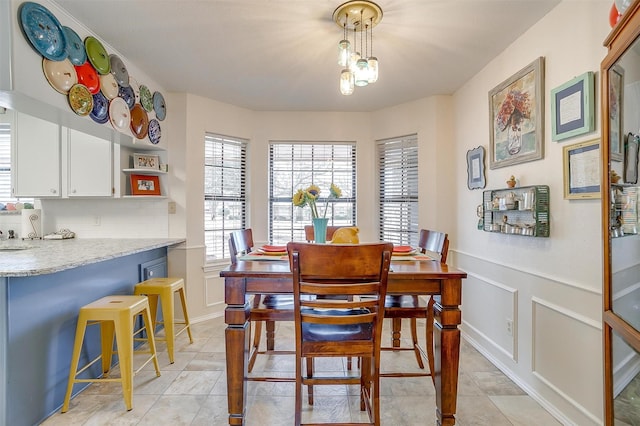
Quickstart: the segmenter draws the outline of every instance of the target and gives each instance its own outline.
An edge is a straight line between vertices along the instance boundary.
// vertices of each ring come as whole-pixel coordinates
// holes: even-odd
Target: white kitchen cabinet
[[[72,129],[64,129],[63,134],[67,132],[66,149],[66,166],[62,168],[66,171],[66,193],[62,195],[70,198],[77,197],[111,197],[113,193],[113,174],[112,141],[100,138]]]
[[[60,125],[25,114],[16,112],[12,135],[12,193],[14,197],[61,197],[61,146]]]

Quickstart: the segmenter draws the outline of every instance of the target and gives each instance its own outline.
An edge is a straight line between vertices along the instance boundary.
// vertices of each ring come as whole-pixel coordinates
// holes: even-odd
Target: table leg
[[[245,410],[247,395],[248,357],[250,344],[250,325],[249,320],[250,308],[245,299],[244,279],[225,278],[225,300],[227,304],[225,311],[225,322],[227,326],[225,333],[227,376],[227,387],[229,420],[229,425],[242,426],[245,422]]]
[[[435,356],[436,419],[436,425],[441,426],[451,426],[455,424],[455,415],[456,409],[460,343],[460,331],[457,326],[461,323],[461,312],[459,308],[461,301],[461,280],[447,280],[443,281],[442,295],[435,297],[434,311],[435,315],[434,334]]]

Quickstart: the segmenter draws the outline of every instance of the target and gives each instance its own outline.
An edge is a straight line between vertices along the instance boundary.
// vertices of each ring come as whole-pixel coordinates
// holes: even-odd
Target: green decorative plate
[[[109,56],[101,42],[94,37],[89,36],[84,39],[85,48],[89,61],[98,72],[98,73],[103,75],[109,73],[111,69],[111,66]]]
[[[86,116],[90,114],[93,108],[93,99],[92,95],[87,87],[81,84],[74,84],[69,91],[68,95],[68,99],[70,107],[77,115],[82,116]]]
[[[153,111],[153,100],[152,95],[148,87],[144,85],[140,85],[140,103],[146,111],[150,112]]]

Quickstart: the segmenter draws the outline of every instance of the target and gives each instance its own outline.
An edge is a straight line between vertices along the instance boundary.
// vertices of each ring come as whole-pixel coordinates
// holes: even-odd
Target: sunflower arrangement
[[[318,212],[317,201],[319,198],[321,191],[317,185],[311,184],[307,189],[298,189],[292,197],[292,204],[301,208],[308,205],[311,211],[312,218],[317,218],[321,217]],[[343,195],[341,189],[333,183],[330,186],[330,195],[326,200],[324,212],[322,217],[326,217],[326,215],[328,208],[329,199],[334,198],[339,198]]]

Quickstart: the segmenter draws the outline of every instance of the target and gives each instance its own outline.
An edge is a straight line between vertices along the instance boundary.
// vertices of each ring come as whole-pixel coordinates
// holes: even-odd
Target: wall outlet
[[[508,318],[506,320],[506,329],[507,333],[509,336],[513,336],[513,320]]]
[[[174,201],[169,201],[168,204],[168,214],[176,214],[176,202]]]

